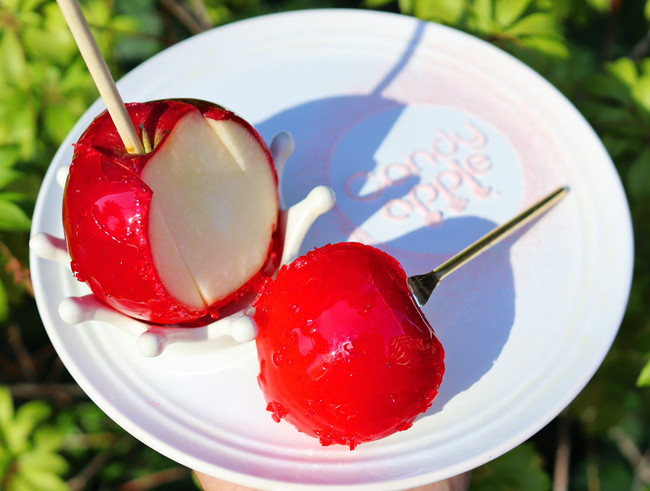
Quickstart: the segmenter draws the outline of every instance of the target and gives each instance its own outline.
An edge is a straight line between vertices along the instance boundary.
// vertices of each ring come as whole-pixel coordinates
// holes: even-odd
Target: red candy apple
[[[444,351],[433,330],[411,295],[403,268],[393,257],[375,248],[357,243],[339,243],[314,250],[280,270],[275,281],[268,283],[254,302],[259,333],[256,341],[260,366],[259,383],[275,420],[285,419],[303,432],[320,439],[321,445],[344,444],[353,449],[357,444],[378,439],[410,427],[417,416],[429,408],[438,392],[444,372]]]
[[[73,271],[77,279],[88,283],[94,294],[111,306],[127,315],[157,323],[184,323],[215,313],[217,309],[258,285],[268,272],[276,267],[278,242],[276,238],[278,215],[277,176],[269,150],[256,130],[235,114],[216,105],[196,100],[168,100],[126,105],[132,120],[140,130],[148,152],[143,155],[128,154],[108,113],[98,116],[78,141],[66,186],[63,205],[63,223]]]

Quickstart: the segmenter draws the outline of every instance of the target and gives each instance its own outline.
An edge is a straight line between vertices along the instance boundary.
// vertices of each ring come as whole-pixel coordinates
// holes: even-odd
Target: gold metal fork
[[[568,192],[568,187],[561,187],[522,212],[507,222],[496,228],[433,270],[425,274],[415,275],[408,278],[408,283],[415,298],[420,306],[424,306],[441,280],[518,230],[528,223],[548,210],[562,199]]]

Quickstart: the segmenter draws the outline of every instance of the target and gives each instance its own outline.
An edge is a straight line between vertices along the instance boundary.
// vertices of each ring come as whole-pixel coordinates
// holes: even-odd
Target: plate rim
[[[122,415],[86,378],[75,361],[69,358],[67,350],[53,328],[47,328],[56,321],[46,303],[46,285],[41,280],[43,262],[30,252],[30,261],[35,278],[34,284],[35,296],[39,311],[49,336],[56,350],[73,377],[98,406],[127,431],[157,451],[177,461],[184,460],[184,465],[191,464],[192,468],[204,471],[218,471],[219,477],[253,487],[295,486],[302,488],[329,488],[341,485],[357,489],[372,489],[380,482],[395,489],[428,483],[473,468],[506,452],[536,433],[552,419],[581,392],[603,361],[617,333],[625,311],[632,280],[634,250],[631,218],[620,179],[610,159],[612,182],[616,188],[616,192],[622,199],[623,210],[628,217],[619,224],[628,239],[627,263],[620,269],[621,279],[627,277],[627,286],[620,298],[625,298],[617,313],[611,313],[612,318],[618,318],[618,323],[606,345],[602,355],[584,375],[584,384],[575,387],[574,391],[549,409],[536,427],[530,427],[495,447],[469,460],[447,468],[445,472],[437,471],[404,478],[367,483],[318,484],[314,483],[274,481],[266,478],[238,472],[201,461],[190,455],[177,455],[177,450],[153,434],[146,432]],[[321,15],[352,16],[358,19],[373,17],[414,25],[424,21],[399,14],[351,9],[311,9],[300,11],[291,11],[260,16],[235,22],[215,29],[221,33],[283,18],[303,19],[307,16]],[[467,37],[473,42],[479,42],[504,55],[545,83],[555,94],[563,99],[563,105],[570,107],[592,132],[601,152],[607,153],[602,143],[589,124],[578,112],[570,101],[541,76],[515,58],[484,41],[450,27],[437,24],[425,23],[428,29],[432,28]],[[118,82],[118,87],[128,84],[155,62],[178,50],[183,50],[192,43],[199,43],[213,31],[209,31],[183,41],[154,56],[130,72]],[[51,163],[59,162],[67,151],[71,142],[99,111],[104,104],[98,100],[90,106],[71,131],[54,156]],[[41,218],[45,205],[39,193],[34,213],[34,229],[41,228]],[[50,165],[42,185],[55,184],[53,176],[56,165]]]

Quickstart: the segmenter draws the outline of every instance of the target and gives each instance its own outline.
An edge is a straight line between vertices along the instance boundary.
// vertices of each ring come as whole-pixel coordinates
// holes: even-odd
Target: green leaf
[[[633,197],[641,201],[650,195],[650,147],[646,147],[638,157],[634,161],[627,172],[626,181],[629,192]]]
[[[43,452],[53,452],[59,450],[63,444],[65,437],[65,429],[61,428],[58,426],[43,426],[36,429],[33,436],[34,448],[36,451]]]
[[[44,111],[44,120],[45,128],[50,137],[53,142],[58,143],[62,142],[65,138],[78,119],[79,115],[75,112],[73,107],[65,101],[60,103],[48,105]]]
[[[495,29],[493,18],[493,0],[475,0],[472,11],[473,12],[472,23],[473,29],[483,34],[492,34]]]
[[[12,422],[4,428],[4,442],[7,448],[12,454],[17,455],[27,451],[30,447],[30,443],[28,437],[23,428],[16,425]]]
[[[36,472],[38,471],[60,475],[64,474],[68,469],[68,463],[65,458],[58,454],[50,452],[40,452],[32,451],[21,454],[18,459],[21,467],[21,471],[28,473]]]
[[[54,473],[34,469],[30,469],[20,473],[21,486],[25,484],[32,490],[63,491],[69,491],[70,489],[63,479]]]
[[[7,387],[0,386],[0,427],[4,428],[13,420],[14,412],[14,408],[13,399],[11,393]]]
[[[0,72],[6,81],[20,87],[26,87],[29,83],[27,75],[27,65],[24,52],[18,37],[12,29],[5,28],[0,39]]]
[[[50,408],[44,403],[40,401],[29,401],[18,408],[12,421],[8,423],[4,429],[6,444],[14,454],[19,454],[24,452],[31,447],[30,438],[31,434],[38,424],[50,414]]]
[[[631,92],[633,100],[641,107],[646,111],[650,112],[650,73],[639,78],[636,83],[633,87]]]
[[[650,75],[650,57],[645,57],[647,58],[644,58],[638,62],[639,70],[642,75],[646,75],[646,74]]]
[[[634,124],[635,120],[634,116],[629,110],[617,105],[613,105],[596,103],[585,103],[582,108],[592,122],[597,124],[622,125]]]
[[[630,87],[634,86],[637,82],[638,74],[637,68],[633,60],[624,57],[608,64],[607,65],[607,70],[617,79],[626,85]]]
[[[34,491],[34,485],[29,481],[28,476],[21,473],[18,473],[13,475],[10,481],[7,486],[7,491]]]
[[[25,403],[18,408],[15,415],[13,424],[22,426],[27,429],[27,433],[31,433],[37,425],[49,417],[51,413],[51,408],[44,402],[36,400],[32,400]]]
[[[85,100],[85,104],[88,105],[88,101],[91,101],[96,98],[96,90],[95,85],[82,59],[77,59],[62,73],[59,81],[60,89],[67,98],[72,97],[80,92]]]
[[[0,168],[7,169],[11,167],[19,160],[20,156],[20,149],[18,145],[0,145]]]
[[[16,87],[5,87],[0,93],[0,145],[5,144],[16,144],[20,145],[21,151],[21,157],[26,158],[32,154],[36,142],[37,126],[37,110],[32,99],[28,93]]]
[[[0,0],[0,5],[4,7],[6,10],[11,11],[17,11],[19,8],[22,0],[2,0],[1,2]]]
[[[644,15],[646,19],[646,20],[650,21],[650,0],[646,0],[645,6],[644,9]]]
[[[637,386],[641,387],[645,387],[650,386],[650,359],[645,365],[641,371],[638,377],[637,382]]]
[[[647,137],[648,132],[646,128],[641,125],[635,124],[633,125],[625,125],[621,126],[619,125],[607,128],[608,130],[615,134],[620,138],[626,138],[632,141],[628,143],[637,143],[633,140]]]
[[[4,189],[6,186],[15,181],[22,176],[22,173],[8,168],[0,167],[0,189]]]
[[[24,12],[27,11],[29,12],[34,11],[40,7],[44,4],[50,0],[24,0],[22,4],[21,10]]]
[[[390,3],[391,3],[392,0],[364,0],[364,5],[370,8],[380,8]]]
[[[106,428],[106,424],[108,421],[105,415],[98,407],[93,404],[84,404],[86,405],[81,405],[76,408],[79,422],[86,433],[103,433]]]
[[[412,0],[398,0],[398,4],[400,12],[404,14],[416,15],[415,14],[415,8],[414,3],[416,3]]]
[[[27,26],[23,32],[23,40],[26,51],[33,58],[41,60],[59,66],[67,66],[77,54],[77,49],[73,39],[70,33],[60,28],[50,28],[39,26]]]
[[[522,16],[531,3],[532,0],[496,0],[495,5],[495,18],[500,25],[505,28],[509,26]]]
[[[400,0],[400,7],[403,12],[408,13],[412,13],[420,18],[428,20],[434,20],[449,24],[455,24],[460,18],[466,7],[466,1],[454,0],[442,0],[434,2],[427,0]]]
[[[602,13],[607,12],[611,9],[611,4],[612,4],[611,0],[587,0],[587,3],[593,8],[597,11]]]
[[[626,102],[630,100],[630,87],[618,78],[609,73],[592,75],[587,81],[586,86],[587,91],[592,95],[597,97],[608,98],[618,102]]]
[[[6,290],[5,286],[1,280],[0,283],[0,322],[5,322],[9,315],[9,297]]]
[[[90,23],[97,25],[106,25],[111,21],[112,11],[109,3],[104,0],[94,0],[86,2],[84,9],[84,11]]]
[[[17,204],[21,203],[25,203],[29,202],[29,199],[24,193],[12,191],[6,191],[4,192],[0,192],[0,200],[10,201]]]
[[[560,39],[543,36],[529,36],[522,39],[521,42],[527,47],[545,55],[548,56],[559,59],[568,59],[570,55],[566,44]]]
[[[124,475],[127,470],[124,462],[119,461],[117,462],[112,462],[105,466],[102,470],[102,477],[107,480],[112,481],[116,481],[120,479],[120,477]]]
[[[2,482],[9,471],[14,461],[14,456],[7,448],[3,441],[1,436],[2,432],[0,430],[0,482]]]
[[[28,231],[31,226],[31,220],[23,210],[16,204],[8,200],[2,199],[0,196],[0,230],[11,231]]]
[[[136,18],[129,16],[121,15],[113,16],[110,20],[110,28],[123,33],[129,33],[138,34],[141,28],[140,23]],[[382,0],[387,3],[391,0]]]
[[[561,33],[555,18],[550,14],[541,12],[537,12],[524,17],[505,31],[509,34],[516,37],[532,35],[541,35],[555,37],[561,39]]]

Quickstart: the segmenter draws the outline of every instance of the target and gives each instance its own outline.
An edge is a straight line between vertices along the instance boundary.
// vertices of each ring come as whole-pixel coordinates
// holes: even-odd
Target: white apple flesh
[[[91,125],[78,143],[64,198],[64,225],[73,268],[79,280],[87,281],[96,295],[125,314],[157,323],[184,323],[211,314],[215,317],[219,308],[255,286],[255,279],[271,272],[277,259],[277,241],[275,237],[278,221],[277,178],[270,153],[260,136],[252,127],[229,111],[204,103],[189,104],[177,101],[149,102],[154,108],[129,105],[135,123],[143,121],[146,137],[155,143],[149,155],[131,157],[111,147],[116,139],[94,134],[111,127],[106,121]],[[131,264],[133,247],[140,249],[137,261],[151,264]],[[120,252],[119,242],[125,244],[124,258],[108,258]],[[143,284],[137,285],[138,277],[118,278],[112,268],[124,275],[138,276]],[[115,164],[124,176],[116,179],[112,168]],[[143,188],[148,199],[142,199]],[[107,193],[101,192],[103,182]]]
[[[209,306],[240,288],[262,267],[266,259],[270,239],[276,225],[277,209],[274,178],[269,171],[267,155],[248,131],[231,120],[212,121],[195,112],[190,112],[178,122],[165,142],[141,173],[142,180],[153,190],[150,214],[150,240],[154,261],[163,282],[177,298],[195,307]],[[219,265],[219,275],[205,265]]]

